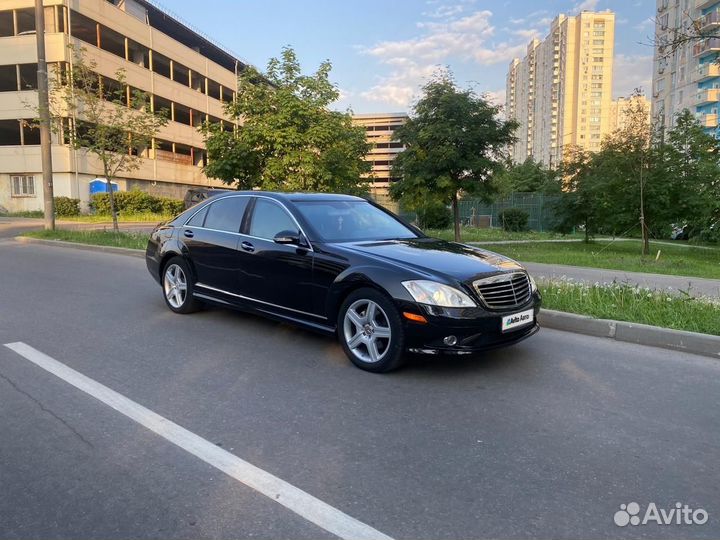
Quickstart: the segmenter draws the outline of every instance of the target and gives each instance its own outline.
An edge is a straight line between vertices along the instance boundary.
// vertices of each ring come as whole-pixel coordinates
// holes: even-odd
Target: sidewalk
[[[590,284],[597,283],[612,283],[613,281],[655,289],[679,291],[686,291],[693,296],[701,296],[720,297],[720,279],[714,279],[619,271],[621,270],[599,269],[564,265],[523,262],[523,264],[537,281],[545,281],[567,279]]]

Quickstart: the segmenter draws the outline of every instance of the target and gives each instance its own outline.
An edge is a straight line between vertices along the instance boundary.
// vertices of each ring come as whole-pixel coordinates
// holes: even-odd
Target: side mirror
[[[284,230],[274,236],[274,242],[280,244],[284,244],[301,245],[301,237],[298,231]]]

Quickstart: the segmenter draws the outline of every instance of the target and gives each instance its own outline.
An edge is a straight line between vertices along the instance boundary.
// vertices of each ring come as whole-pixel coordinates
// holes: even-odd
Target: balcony
[[[718,128],[718,115],[714,113],[710,114],[706,114],[700,115],[699,119],[702,126],[706,128]]]
[[[714,62],[710,62],[698,66],[698,80],[700,81],[716,77],[720,77],[720,66]]]
[[[720,89],[704,89],[697,92],[696,104],[701,105],[720,101]]]
[[[699,21],[700,30],[704,32],[717,28],[720,24],[720,12],[716,11],[711,11],[713,12],[708,13],[700,18]]]
[[[710,53],[716,52],[720,52],[720,38],[710,38],[704,40],[700,43],[694,45],[693,50],[693,56],[701,56]]]

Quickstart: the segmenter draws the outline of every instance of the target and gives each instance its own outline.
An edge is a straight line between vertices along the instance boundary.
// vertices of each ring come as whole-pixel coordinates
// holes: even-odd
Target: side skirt
[[[234,309],[240,311],[256,314],[275,320],[282,322],[286,322],[300,327],[327,335],[334,335],[336,330],[334,326],[330,326],[288,315],[279,312],[256,306],[249,301],[241,302],[230,302],[209,294],[199,293],[196,290],[192,295],[201,300],[215,304],[219,306]]]

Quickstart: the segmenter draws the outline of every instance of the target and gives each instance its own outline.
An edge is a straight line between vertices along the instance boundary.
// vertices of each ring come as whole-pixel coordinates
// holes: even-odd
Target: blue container
[[[101,193],[108,193],[107,183],[105,179],[97,178],[89,183],[89,191],[90,195]],[[113,193],[118,191],[118,184],[114,182],[111,182],[112,189]]]

